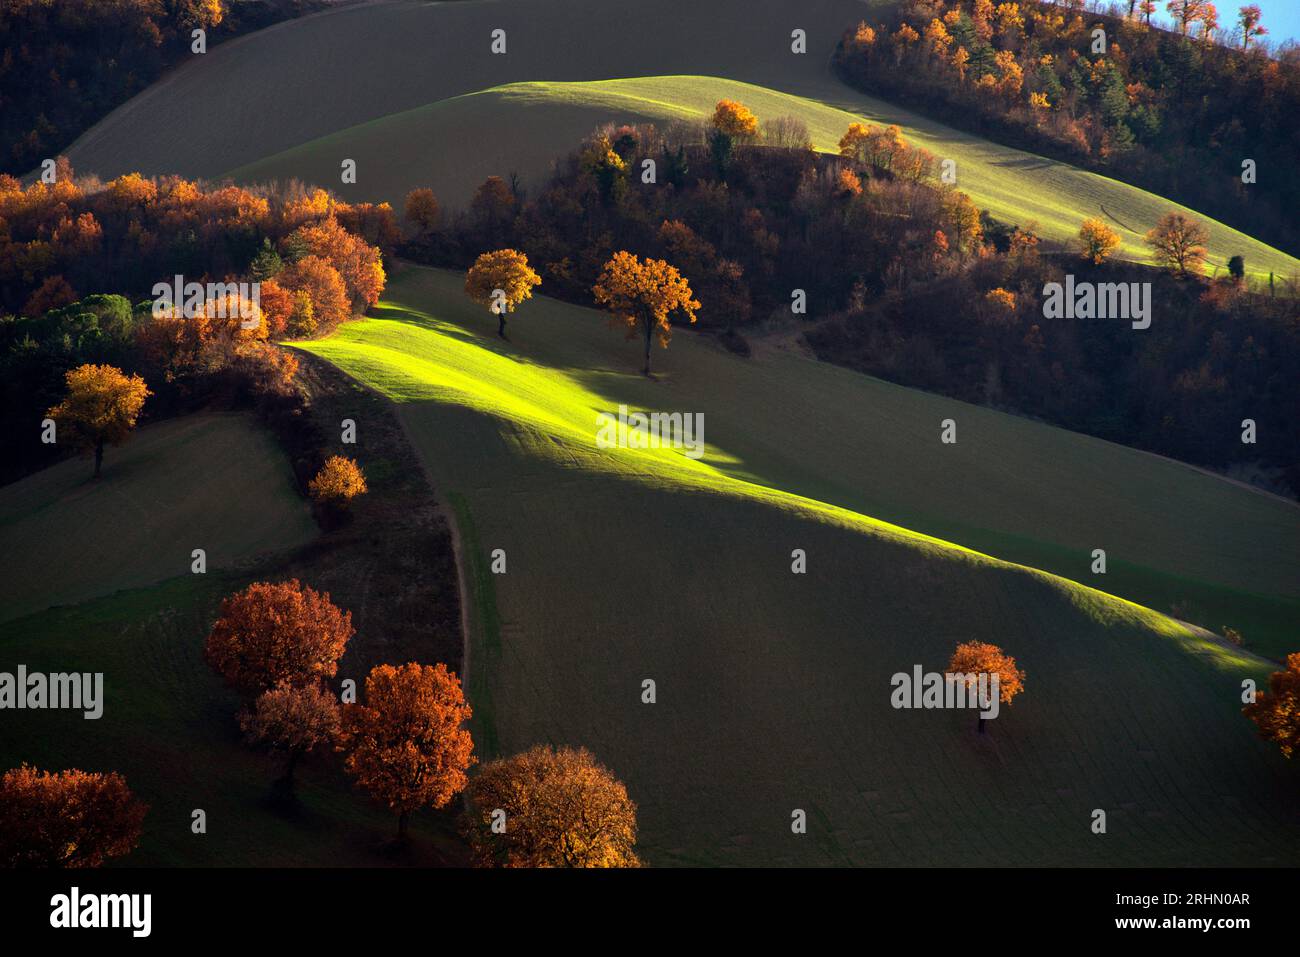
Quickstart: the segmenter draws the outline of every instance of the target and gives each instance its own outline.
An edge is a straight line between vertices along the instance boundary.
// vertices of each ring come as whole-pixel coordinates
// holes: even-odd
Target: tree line
[[[9,480],[56,459],[64,445],[42,441],[41,420],[66,394],[68,373],[85,366],[106,366],[145,379],[151,392],[149,414],[157,417],[224,397],[251,398],[288,393],[298,361],[291,353],[271,345],[274,340],[322,334],[377,301],[386,281],[382,257],[399,236],[393,211],[386,205],[340,203],[323,190],[309,190],[295,184],[254,190],[231,186],[208,187],[177,177],[146,178],[130,173],[106,183],[76,177],[61,160],[53,183],[38,181],[25,188],[10,176],[0,177],[0,432],[8,449],[0,480]],[[176,275],[201,284],[259,283],[256,305],[222,289],[192,309],[170,301],[161,307],[152,293],[158,282],[171,283]]]

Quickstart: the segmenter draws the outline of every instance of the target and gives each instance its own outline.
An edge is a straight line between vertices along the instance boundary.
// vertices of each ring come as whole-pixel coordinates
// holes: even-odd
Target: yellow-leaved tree
[[[124,442],[134,428],[145,399],[152,394],[140,376],[124,374],[121,370],[110,365],[86,364],[65,373],[67,395],[59,404],[48,410],[47,415],[59,425],[70,428],[77,440],[94,451],[94,478],[100,478],[104,444],[117,446]]]
[[[506,248],[481,254],[466,274],[465,292],[474,301],[487,306],[499,319],[498,336],[505,338],[507,315],[532,295],[532,289],[541,282],[541,278],[530,266],[525,253]]]
[[[1089,260],[1095,265],[1099,265],[1107,259],[1112,251],[1120,245],[1121,240],[1119,235],[1108,227],[1101,219],[1089,218],[1082,222],[1079,234],[1079,239],[1083,258]]]
[[[679,309],[693,323],[697,320],[696,312],[702,305],[694,299],[689,285],[676,268],[663,260],[641,259],[627,251],[618,251],[605,264],[593,291],[596,301],[607,309],[616,319],[626,324],[631,337],[639,325],[644,335],[645,361],[644,374],[649,377],[651,364],[651,336],[657,331],[662,347],[666,348],[671,337],[670,315]]]
[[[336,455],[329,458],[308,485],[308,490],[312,499],[319,504],[340,508],[346,507],[353,498],[368,491],[368,487],[362,470],[354,459]]]
[[[470,783],[465,827],[477,865],[519,868],[552,867],[637,867],[641,864],[634,850],[637,832],[636,809],[623,784],[586,749],[535,747],[529,751],[486,764]]]
[[[721,178],[725,179],[735,141],[752,139],[757,135],[759,128],[758,120],[752,112],[742,104],[728,99],[717,102],[708,135],[709,144],[713,154],[718,174]]]

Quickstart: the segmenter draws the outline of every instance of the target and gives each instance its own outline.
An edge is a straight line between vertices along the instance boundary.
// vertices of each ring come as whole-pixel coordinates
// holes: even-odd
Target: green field
[[[246,417],[233,414],[195,415],[142,428],[121,447],[106,449],[101,481],[93,481],[90,460],[73,458],[0,489],[0,552],[13,558],[0,581],[0,620],[189,574],[194,548],[204,549],[209,572],[246,563],[267,550],[287,548],[310,540],[317,532],[307,507],[295,490],[289,464],[272,437]]]
[[[1297,512],[1292,506],[1168,461],[789,356],[742,361],[688,334],[656,356],[662,376],[652,383],[636,375],[636,350],[593,312],[542,299],[530,302],[512,324],[511,344],[494,339],[489,317],[465,303],[455,274],[412,268],[395,278],[375,317],[346,325],[328,340],[300,344],[392,397],[436,485],[452,500],[467,548],[475,620],[468,672],[480,749],[512,751],[540,741],[589,745],[627,784],[641,808],[642,846],[651,863],[926,864],[1251,864],[1295,859],[1295,769],[1257,740],[1238,710],[1239,681],[1271,669],[1140,606],[971,549],[985,548],[1013,561],[1051,553],[1076,562],[1073,577],[1116,591],[1120,579],[1088,577],[1085,556],[1100,541],[1115,561],[1183,582],[1187,591],[1261,589],[1265,603],[1295,601]],[[1028,673],[1027,692],[979,739],[969,714],[891,709],[889,675],[916,665],[940,670],[955,643],[975,638],[1001,643]],[[697,462],[673,450],[596,449],[596,413],[622,403],[633,409],[704,412],[708,453]],[[1108,836],[1091,835],[1088,815],[1099,806],[1111,816]],[[957,418],[959,444],[939,445],[938,420]],[[486,571],[487,552],[506,549],[507,574]],[[809,812],[809,835],[790,834],[792,809]],[[790,574],[792,549],[807,551],[808,575]],[[658,704],[639,702],[644,678],[657,681]],[[921,534],[947,525],[947,541]]]
[[[317,182],[349,200],[387,200],[396,204],[414,186],[431,186],[449,209],[461,206],[482,179],[515,171],[532,186],[599,121],[700,116],[725,94],[744,100],[763,116],[794,114],[806,119],[821,148],[832,147],[851,121],[900,124],[908,138],[957,164],[958,185],[1000,220],[1037,225],[1049,240],[1070,240],[1084,217],[1103,216],[1120,232],[1125,256],[1146,260],[1141,235],[1175,204],[1118,182],[965,134],[848,88],[830,75],[829,58],[843,30],[870,14],[871,5],[852,0],[823,0],[792,13],[778,5],[732,0],[613,5],[603,0],[502,0],[491,3],[384,3],[345,8],[290,22],[223,44],[168,75],[101,121],[68,150],[76,169],[106,178],[130,171],[255,180],[290,177]],[[1239,253],[1254,276],[1300,274],[1300,261],[1203,217],[1211,231],[1210,261],[1219,266]],[[507,29],[508,53],[497,57],[488,52],[490,30]],[[790,53],[790,30],[807,31],[808,53]],[[346,157],[357,161],[356,184],[341,183],[340,165]]]

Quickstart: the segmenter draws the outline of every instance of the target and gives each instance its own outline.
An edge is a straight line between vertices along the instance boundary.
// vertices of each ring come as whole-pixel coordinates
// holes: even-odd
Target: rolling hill
[[[592,311],[537,299],[515,318],[510,344],[494,339],[487,316],[465,303],[455,274],[412,268],[396,278],[374,317],[346,325],[328,340],[298,344],[393,398],[431,477],[456,508],[475,610],[468,672],[479,748],[490,755],[544,742],[588,745],[626,782],[641,809],[642,847],[652,864],[1276,864],[1295,854],[1294,770],[1259,742],[1237,710],[1240,680],[1265,675],[1268,665],[1141,606],[1004,559],[1015,545],[1073,556],[1084,581],[1088,549],[1105,539],[1115,557],[1197,587],[1266,587],[1276,600],[1294,601],[1297,514],[1292,506],[1164,460],[785,355],[743,362],[694,337],[678,335],[652,383],[635,374],[635,352]],[[889,676],[917,665],[940,670],[955,643],[974,638],[1001,643],[1028,673],[1027,690],[980,739],[969,714],[891,709]],[[696,461],[675,450],[596,449],[596,412],[630,409],[703,412],[708,452]],[[937,423],[946,414],[963,430],[957,446],[940,446]],[[1091,834],[1088,815],[1100,806],[1111,816],[1108,836]],[[997,559],[971,548],[1007,529]],[[808,811],[809,834],[790,833],[792,809]],[[488,554],[499,547],[508,557],[506,574],[491,574]],[[790,573],[794,548],[807,552],[807,575]],[[644,679],[656,681],[657,704],[640,703]],[[962,522],[945,541],[922,530]]]
[[[18,557],[0,582],[0,621],[55,605],[71,604],[124,589],[135,589],[190,572],[192,549],[205,549],[208,570],[228,569],[246,562],[267,550],[292,547],[314,538],[317,527],[293,487],[289,463],[272,438],[245,416],[215,413],[176,419],[142,428],[120,448],[106,450],[102,479],[94,482],[88,461],[72,458],[0,489],[0,551]]]
[[[1300,261],[1241,232],[1139,188],[1053,160],[1006,147],[939,125],[918,115],[827,82],[817,97],[792,95],[757,85],[708,76],[660,76],[571,83],[533,82],[510,84],[437,102],[362,124],[228,171],[229,177],[243,184],[296,178],[322,184],[336,178],[341,157],[353,158],[368,174],[341,192],[367,202],[389,202],[398,208],[409,189],[429,185],[449,208],[463,207],[486,176],[517,173],[525,187],[543,187],[554,162],[568,154],[592,130],[606,122],[706,121],[718,101],[727,97],[747,104],[761,120],[793,115],[806,123],[817,150],[837,153],[839,139],[851,123],[899,124],[909,141],[957,163],[958,185],[995,218],[1020,225],[1036,224],[1040,236],[1058,243],[1073,242],[1083,219],[1099,215],[1122,237],[1117,255],[1138,262],[1152,261],[1142,236],[1165,213],[1175,208],[1203,221],[1209,233],[1209,263],[1223,269],[1231,255],[1242,254],[1253,276],[1292,276],[1300,267]]]
[[[827,61],[843,29],[869,14],[869,5],[851,0],[821,0],[791,14],[775,7],[729,0],[708,4],[613,5],[585,0],[541,4],[523,0],[494,3],[434,4],[392,3],[342,9],[283,24],[224,45],[188,64],[114,112],[75,143],[68,153],[78,171],[107,177],[134,170],[253,181],[295,177],[328,186],[345,199],[399,202],[415,186],[432,186],[447,207],[462,205],[485,176],[516,171],[531,186],[542,182],[550,164],[600,121],[700,117],[726,94],[741,99],[763,116],[794,114],[806,120],[820,149],[832,148],[851,121],[900,124],[908,138],[957,164],[958,185],[997,218],[1024,225],[1034,221],[1047,239],[1069,240],[1084,217],[1101,215],[1121,233],[1123,256],[1146,261],[1141,235],[1174,204],[1114,180],[957,131],[845,87],[830,75]],[[1253,276],[1300,273],[1299,260],[1202,216],[1211,232],[1210,261],[1219,266],[1240,253]],[[794,27],[807,31],[808,53],[791,54],[788,40]],[[490,32],[497,27],[507,30],[507,54],[489,53]],[[345,157],[358,161],[356,184],[341,184],[340,164]],[[159,130],[165,131],[166,149],[156,148]]]

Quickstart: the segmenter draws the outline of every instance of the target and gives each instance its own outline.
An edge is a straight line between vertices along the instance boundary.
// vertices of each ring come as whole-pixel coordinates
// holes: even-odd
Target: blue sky
[[[1268,30],[1267,38],[1275,45],[1286,39],[1300,39],[1300,0],[1215,0],[1215,5],[1218,10],[1221,28],[1230,28],[1235,22],[1238,9],[1242,6],[1252,3],[1259,6],[1263,14],[1261,22]],[[1166,5],[1165,0],[1158,0],[1158,18],[1168,23],[1170,19],[1165,10]]]

